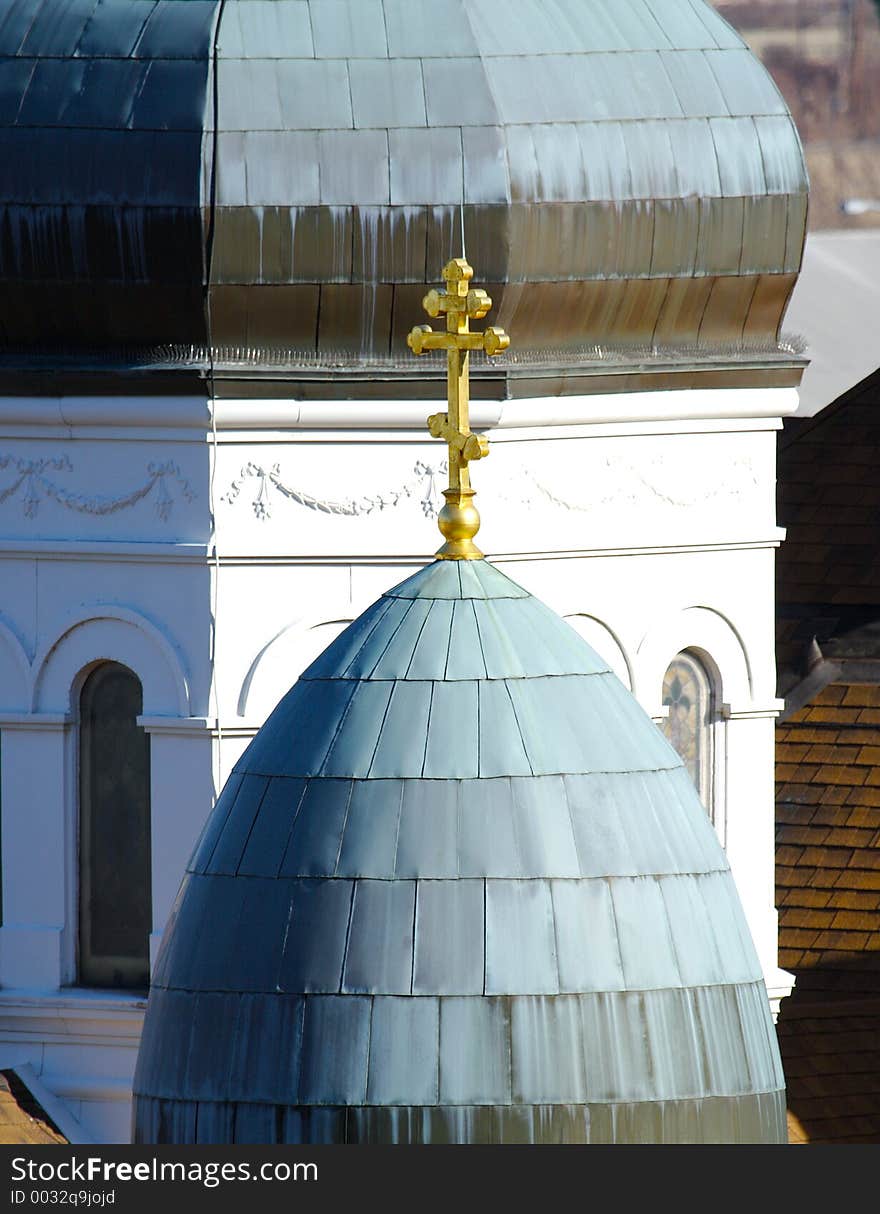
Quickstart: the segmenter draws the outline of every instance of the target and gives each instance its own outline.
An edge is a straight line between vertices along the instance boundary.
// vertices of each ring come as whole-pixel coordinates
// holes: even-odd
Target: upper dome
[[[15,0],[0,17],[0,323],[6,365],[33,365],[35,352],[80,367],[137,364],[253,369],[301,381],[352,376],[404,380],[414,374],[403,343],[425,289],[448,259],[465,251],[496,301],[498,322],[517,334],[517,350],[484,375],[496,381],[525,376],[532,394],[584,389],[574,372],[607,371],[610,350],[616,363],[731,363],[731,349],[748,347],[751,365],[775,359],[779,324],[800,263],[806,208],[806,182],[799,141],[779,91],[739,38],[702,0],[507,0],[500,11],[471,0],[255,0]]]
[[[235,768],[195,850],[157,959],[135,1079],[136,1142],[785,1142],[784,1083],[764,984],[724,852],[677,754],[600,658],[559,618],[485,561],[439,561],[387,593],[337,639],[283,699]]]

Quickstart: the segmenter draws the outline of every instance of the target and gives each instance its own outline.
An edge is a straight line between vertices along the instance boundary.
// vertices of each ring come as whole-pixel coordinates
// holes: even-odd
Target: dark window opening
[[[105,663],[93,670],[84,683],[80,698],[79,765],[79,936],[78,979],[82,985],[144,989],[149,983],[149,937],[151,928],[150,787],[149,736],[135,721],[142,710],[142,688],[136,676],[121,664]]]

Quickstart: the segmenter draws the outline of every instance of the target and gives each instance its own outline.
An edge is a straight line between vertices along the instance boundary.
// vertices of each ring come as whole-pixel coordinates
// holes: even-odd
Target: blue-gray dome
[[[603,661],[555,614],[485,561],[439,561],[381,597],[316,660],[277,707],[234,770],[197,846],[164,937],[151,991],[135,1081],[135,1139],[141,1142],[785,1142],[784,1084],[764,983],[724,853],[678,756]]]
[[[414,384],[404,344],[411,317],[439,265],[467,250],[498,306],[498,323],[518,334],[518,353],[474,374],[534,396],[584,390],[583,377],[655,364],[664,375],[738,365],[739,381],[772,368],[776,383],[797,373],[776,338],[800,264],[806,217],[806,176],[798,137],[783,98],[739,36],[702,0],[507,0],[499,12],[476,0],[444,0],[442,19],[429,0],[48,0],[17,0],[0,13],[0,352],[8,365],[195,370],[283,377],[320,396],[375,376],[409,394],[425,391],[425,369]]]

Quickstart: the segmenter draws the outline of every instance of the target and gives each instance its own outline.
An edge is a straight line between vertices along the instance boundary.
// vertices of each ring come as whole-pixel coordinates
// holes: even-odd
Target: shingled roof
[[[777,902],[780,918],[780,964],[798,974],[798,990],[880,993],[880,686],[831,685],[822,690],[810,704],[777,728]]]
[[[778,562],[780,692],[786,696],[786,710],[777,728],[777,890],[780,964],[796,975],[794,994],[783,1002],[777,1028],[787,1083],[790,1140],[831,1143],[880,1143],[880,777],[880,492],[875,471],[880,453],[880,373],[874,374],[816,418],[790,429],[780,449],[781,520],[789,532]]]
[[[38,1145],[63,1144],[67,1141],[60,1133],[52,1120],[14,1071],[6,1070],[0,1072],[0,1144],[7,1145],[19,1144]]]
[[[780,522],[788,532],[777,562],[779,692],[787,697],[789,711],[809,701],[812,686],[794,698],[792,689],[811,673],[816,689],[833,681],[876,683],[880,669],[880,484],[875,473],[880,459],[880,369],[811,420],[787,423],[779,451]],[[826,669],[820,679],[814,669],[821,660],[848,664],[846,671]],[[853,669],[853,662],[878,662],[878,666]]]

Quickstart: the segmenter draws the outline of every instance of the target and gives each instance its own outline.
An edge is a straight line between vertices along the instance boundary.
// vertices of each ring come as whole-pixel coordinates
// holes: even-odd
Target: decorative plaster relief
[[[73,471],[73,465],[67,456],[30,459],[0,453],[0,471],[12,470],[12,480],[0,488],[0,505],[10,500],[22,490],[21,500],[24,514],[27,518],[35,518],[42,500],[53,500],[65,508],[78,513],[103,516],[115,513],[132,507],[145,498],[155,489],[154,504],[158,517],[163,521],[168,521],[176,499],[169,490],[168,481],[174,481],[184,501],[192,502],[196,496],[188,481],[182,477],[179,467],[175,462],[149,463],[146,470],[147,478],[143,483],[127,493],[115,497],[96,495],[90,497],[72,492],[57,484],[46,475],[47,470],[64,473]]]
[[[311,510],[338,516],[358,517],[395,507],[407,499],[417,498],[423,514],[428,518],[436,518],[441,500],[436,478],[446,475],[448,465],[445,460],[436,464],[427,464],[420,460],[413,466],[413,479],[402,486],[389,492],[338,501],[318,498],[304,490],[286,484],[282,477],[280,465],[276,463],[269,470],[251,461],[243,467],[238,479],[233,481],[221,500],[233,505],[239,499],[245,479],[256,478],[259,483],[251,504],[256,518],[264,521],[271,517],[274,490],[283,497]]]
[[[577,482],[566,491],[563,474],[560,478],[561,483],[551,490],[523,466],[518,472],[506,478],[506,483],[517,486],[515,493],[500,488],[499,496],[522,503],[548,502],[568,512],[589,513],[602,506],[641,502],[647,499],[660,506],[678,510],[702,507],[719,499],[726,501],[749,499],[759,487],[759,478],[751,460],[745,457],[732,460],[720,476],[716,464],[693,460],[684,467],[680,460],[659,456],[639,464],[606,456],[592,463],[587,474],[583,464],[579,470]]]

